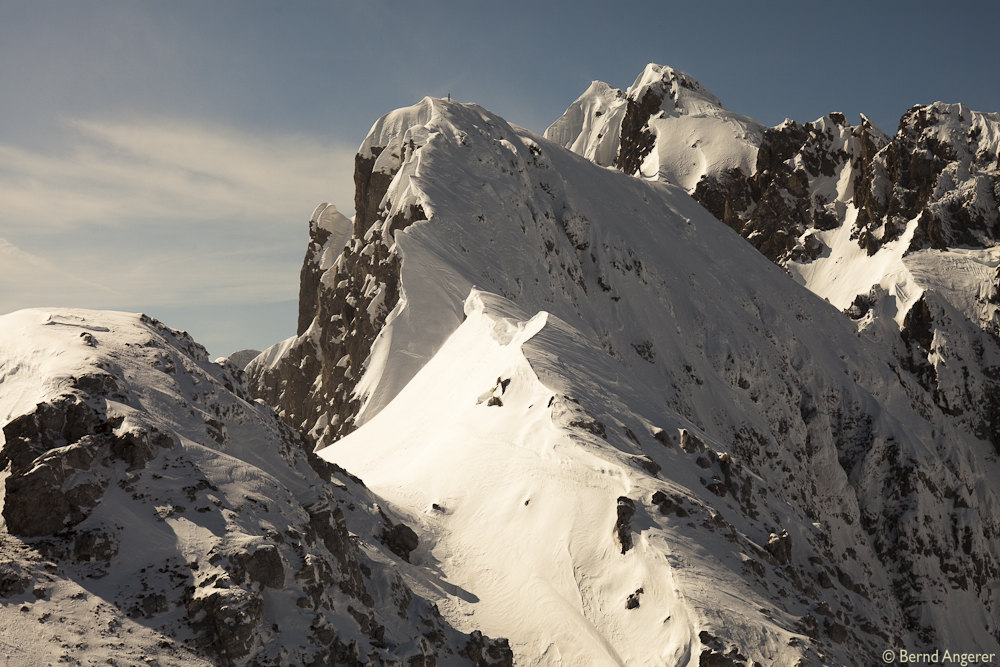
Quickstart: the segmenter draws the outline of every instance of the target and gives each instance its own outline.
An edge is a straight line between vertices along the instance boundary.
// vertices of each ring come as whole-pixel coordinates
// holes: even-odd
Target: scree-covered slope
[[[887,646],[950,646],[999,651],[995,607],[998,525],[995,453],[941,410],[911,371],[836,310],[801,287],[674,185],[638,179],[600,167],[479,107],[429,98],[377,121],[356,159],[357,211],[350,238],[331,248],[315,224],[307,262],[337,255],[315,273],[299,335],[265,352],[248,367],[257,388],[292,423],[318,437],[322,457],[357,472],[421,537],[406,575],[459,629],[509,637],[518,664],[875,664]]]

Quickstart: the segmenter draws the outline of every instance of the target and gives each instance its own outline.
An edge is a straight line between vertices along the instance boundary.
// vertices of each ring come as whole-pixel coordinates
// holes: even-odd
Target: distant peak
[[[698,112],[705,103],[717,107],[723,107],[720,100],[691,75],[671,67],[649,62],[628,91],[628,96],[632,99],[639,100],[649,91],[664,99],[671,98],[675,109],[681,112]]]

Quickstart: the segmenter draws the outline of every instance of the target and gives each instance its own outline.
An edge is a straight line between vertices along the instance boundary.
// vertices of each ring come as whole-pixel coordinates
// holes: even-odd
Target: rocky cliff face
[[[368,359],[371,346],[400,296],[400,262],[394,241],[394,233],[425,217],[419,205],[389,214],[393,202],[385,200],[387,190],[407,150],[414,151],[414,144],[397,141],[390,147],[374,145],[365,148],[355,157],[355,219],[348,233],[333,233],[315,217],[310,223],[310,240],[302,271],[298,336],[267,351],[246,368],[255,394],[277,408],[287,422],[313,435],[320,448],[353,430],[362,405],[355,391]]]
[[[395,568],[393,536],[406,528],[389,517],[359,480],[313,455],[312,445],[245,392],[242,372],[231,365],[215,365],[192,339],[147,317],[116,313],[27,310],[0,318],[2,513],[0,587],[5,609],[0,641],[7,647],[9,664],[35,664],[69,659],[95,663],[107,659],[138,662],[153,655],[177,664],[429,664],[450,659],[459,664],[511,664],[505,643],[457,633],[426,601],[411,592]],[[30,645],[21,640],[47,623],[59,628]]]
[[[844,307],[845,298],[855,298],[871,284],[892,290],[897,300],[883,316],[898,321],[905,345],[902,359],[921,368],[920,378],[942,408],[962,417],[970,431],[1000,447],[1000,433],[996,419],[1000,406],[996,312],[988,300],[997,262],[991,250],[1000,238],[998,191],[998,143],[1000,116],[969,111],[965,106],[940,104],[911,108],[903,117],[895,137],[885,137],[866,120],[850,127],[838,113],[802,126],[791,121],[764,133],[753,175],[734,170],[719,177],[703,177],[693,196],[777,264],[787,267],[811,289]],[[834,282],[855,279],[857,294],[845,291]],[[949,249],[961,247],[962,260],[948,260]],[[871,260],[850,257],[860,251]],[[868,276],[868,285],[857,281],[857,276]]]
[[[855,212],[851,236],[870,256],[907,233],[907,251],[964,246],[983,248],[993,246],[1000,236],[998,142],[999,115],[974,112],[962,105],[936,104],[911,108],[902,118],[896,135],[888,138],[863,118],[860,126],[848,126],[842,114],[833,114],[802,126],[792,120],[764,132],[753,173],[729,172],[722,178],[706,176],[699,183],[693,195],[715,215],[756,243],[771,259],[780,262],[814,259],[823,251],[817,243],[810,248],[796,246],[804,236],[845,225],[848,203]],[[830,189],[832,177],[849,187]],[[775,243],[760,238],[777,238]]]
[[[795,261],[807,262],[820,256],[827,249],[814,233],[835,229],[842,224],[848,202],[854,197],[854,189],[863,188],[863,174],[872,169],[870,163],[873,152],[886,145],[889,141],[865,119],[860,126],[850,126],[842,114],[834,113],[805,125],[788,121],[763,133],[753,172],[747,173],[740,169],[732,169],[718,176],[706,176],[699,181],[692,195],[714,215],[745,237],[768,258],[780,264]],[[867,235],[858,242],[869,242]]]

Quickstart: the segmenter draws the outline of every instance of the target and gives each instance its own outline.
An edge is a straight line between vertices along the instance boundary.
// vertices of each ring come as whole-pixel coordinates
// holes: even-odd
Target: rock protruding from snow
[[[458,633],[427,602],[409,590],[395,568],[398,562],[382,544],[383,533],[401,530],[357,479],[316,457],[304,438],[282,423],[269,408],[248,398],[240,371],[230,363],[214,364],[192,339],[146,316],[81,310],[28,310],[0,317],[0,457],[3,527],[0,536],[0,593],[4,601],[0,634],[10,664],[46,664],[72,659],[94,664],[108,660],[138,663],[152,654],[176,664],[410,664],[438,659],[464,664],[511,664],[505,642]],[[59,621],[59,636],[37,635],[38,626]],[[29,635],[41,637],[29,646],[22,641]]]
[[[808,262],[830,251],[817,233],[837,229],[843,222],[847,202],[851,201],[858,186],[856,170],[889,142],[879,130],[866,121],[858,126],[849,126],[843,114],[832,113],[814,122],[802,124],[789,120],[764,132],[753,171],[733,169],[718,175],[707,175],[697,185],[692,195],[718,218],[739,232],[772,261],[782,264],[792,261]]]
[[[699,181],[694,197],[810,289],[867,326],[866,313],[897,322],[904,338],[901,362],[914,371],[942,409],[960,418],[971,432],[992,442],[1000,452],[1000,385],[994,369],[998,364],[996,308],[989,297],[1000,257],[994,247],[1000,237],[1000,115],[973,112],[962,105],[936,104],[911,108],[903,117],[895,137],[886,137],[863,116],[860,125],[850,126],[839,113],[803,125],[790,121],[764,132],[754,173],[735,170]],[[892,294],[895,304],[872,310],[861,303],[874,285]],[[913,323],[919,319],[925,328],[919,345],[912,337]],[[883,336],[884,343],[895,348],[899,342]]]

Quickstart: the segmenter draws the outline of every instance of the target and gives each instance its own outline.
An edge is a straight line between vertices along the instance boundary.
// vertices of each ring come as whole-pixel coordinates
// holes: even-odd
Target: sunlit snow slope
[[[844,315],[802,288],[675,186],[608,171],[479,107],[428,98],[377,122],[357,156],[358,209],[352,237],[320,280],[312,319],[299,336],[265,352],[247,368],[287,418],[329,446],[320,455],[357,473],[411,523],[422,538],[407,576],[458,628],[509,637],[518,664],[796,664],[875,664],[887,646],[954,646],[997,651],[997,465],[991,447],[956,427],[891,353],[860,334]],[[425,578],[437,572],[448,585]]]

